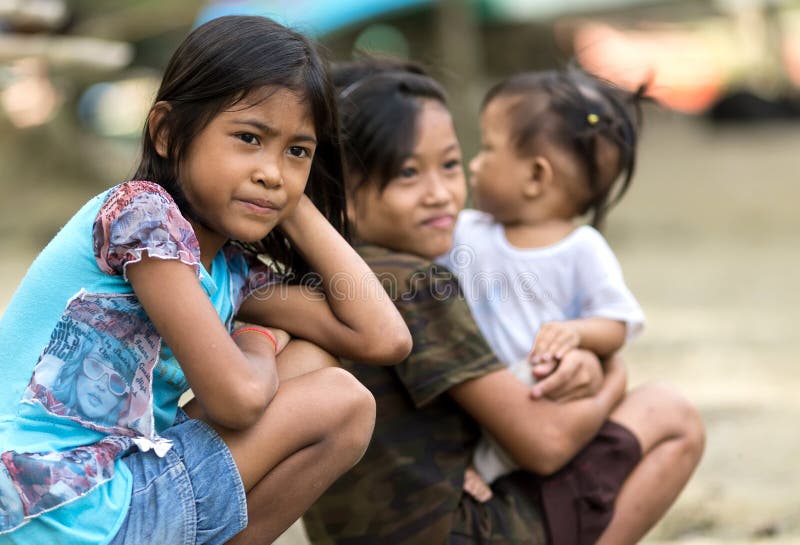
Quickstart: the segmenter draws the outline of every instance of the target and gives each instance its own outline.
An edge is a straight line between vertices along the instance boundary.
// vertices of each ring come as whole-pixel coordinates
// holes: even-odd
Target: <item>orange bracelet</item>
[[[234,339],[241,334],[248,332],[252,332],[257,333],[263,335],[269,339],[274,349],[275,353],[279,352],[278,351],[278,345],[277,340],[273,334],[269,330],[261,328],[253,327],[244,327],[234,331],[231,335],[232,339]]]

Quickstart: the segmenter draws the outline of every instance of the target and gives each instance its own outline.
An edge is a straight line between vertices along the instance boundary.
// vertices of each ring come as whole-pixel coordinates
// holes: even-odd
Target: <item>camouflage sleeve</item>
[[[395,372],[408,391],[415,405],[421,407],[456,385],[505,367],[496,357],[478,329],[454,275],[444,267],[429,264],[414,271],[405,287],[405,292],[397,294],[395,301],[409,328],[413,339],[413,348],[409,357],[395,367]]]

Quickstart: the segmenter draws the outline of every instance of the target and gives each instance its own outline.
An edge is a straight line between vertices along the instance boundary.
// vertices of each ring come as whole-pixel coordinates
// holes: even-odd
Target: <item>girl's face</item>
[[[298,94],[283,88],[266,88],[251,93],[232,107],[218,114],[197,136],[190,145],[186,160],[181,166],[180,185],[199,220],[192,223],[203,249],[205,241],[219,246],[230,238],[244,242],[258,242],[294,210],[305,188],[317,142],[313,120],[306,100]]]
[[[75,386],[78,408],[81,413],[88,418],[95,420],[105,417],[117,408],[129,391],[128,386],[123,377],[113,369],[90,356],[84,359],[82,366],[82,372],[78,373]]]
[[[425,99],[418,114],[416,143],[412,154],[404,161],[400,175],[390,181],[381,193],[375,183],[366,182],[356,192],[351,212],[357,236],[364,241],[393,250],[415,254],[427,258],[434,258],[450,250],[457,213],[464,207],[466,189],[460,148],[449,111],[437,100]]]
[[[509,111],[513,98],[500,96],[490,101],[484,109],[480,117],[481,139],[481,151],[469,162],[470,176],[470,185],[473,191],[472,195],[477,208],[492,215],[498,221],[503,223],[516,221],[518,211],[523,200],[524,183],[534,174],[531,170],[531,162],[519,156],[514,143],[510,128]]]

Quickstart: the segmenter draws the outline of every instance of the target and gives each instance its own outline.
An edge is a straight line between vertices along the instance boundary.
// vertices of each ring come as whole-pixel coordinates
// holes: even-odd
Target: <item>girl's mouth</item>
[[[443,230],[448,230],[452,229],[455,223],[455,216],[448,214],[442,215],[433,217],[423,221],[423,225],[436,229]]]
[[[273,214],[279,211],[279,207],[271,201],[262,199],[240,199],[239,202],[248,210],[256,214],[265,215]]]

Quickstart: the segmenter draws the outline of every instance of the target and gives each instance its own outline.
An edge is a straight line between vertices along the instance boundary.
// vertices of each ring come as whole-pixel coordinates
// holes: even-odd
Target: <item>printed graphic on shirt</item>
[[[80,497],[113,476],[115,459],[135,444],[144,450],[151,448],[161,457],[170,444],[155,435],[152,407],[152,374],[159,355],[161,339],[135,295],[97,295],[81,292],[70,301],[35,368],[22,402],[40,405],[54,417],[68,419],[84,427],[110,434],[97,443],[70,450],[38,453],[2,452],[0,470],[0,533],[14,530],[31,518]]]
[[[280,283],[280,277],[266,264],[259,260],[257,255],[232,244],[227,244],[223,249],[230,273],[231,283],[231,298],[234,309],[233,315],[237,313],[240,307],[248,297],[253,296],[261,299],[265,299],[275,294],[275,284]]]
[[[20,526],[24,521],[24,516],[23,505],[19,494],[15,488],[10,476],[4,465],[0,463],[0,533]]]
[[[40,403],[51,414],[73,420],[88,428],[123,435],[152,437],[154,433],[151,403],[151,382],[152,370],[157,361],[160,347],[160,337],[134,295],[96,295],[81,293],[70,301],[35,369],[22,402]]]
[[[200,256],[199,243],[190,224],[181,214],[179,209],[170,196],[163,188],[151,182],[133,181],[118,186],[110,192],[100,210],[93,226],[94,248],[95,257],[101,270],[109,274],[124,274],[126,264],[140,260],[145,250],[151,258],[178,259],[199,271]]]
[[[0,468],[0,533],[21,526],[25,519],[35,516],[78,498],[113,476],[115,458],[130,447],[130,439],[122,437],[109,437],[91,446],[77,448],[70,451],[39,454],[21,454],[11,451],[3,453]]]

